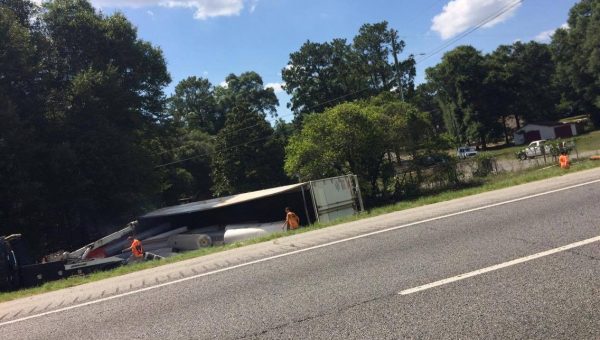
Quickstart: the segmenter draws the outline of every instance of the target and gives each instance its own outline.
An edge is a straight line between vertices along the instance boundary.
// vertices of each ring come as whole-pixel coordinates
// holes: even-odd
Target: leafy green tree
[[[225,118],[223,112],[218,109],[213,86],[207,79],[192,77],[188,77],[180,82],[175,88],[175,93],[169,100],[168,110],[175,122],[191,130],[198,130],[203,131],[209,134],[215,134],[222,128]]]
[[[600,0],[581,0],[570,9],[568,20],[568,28],[558,29],[554,34],[551,45],[556,67],[557,82],[562,94],[560,108],[566,113],[583,113],[590,114],[596,126],[600,126]]]
[[[239,75],[230,74],[226,79],[226,84],[215,88],[205,79],[190,77],[179,83],[174,94],[170,99],[169,110],[173,120],[170,127],[173,137],[167,137],[168,144],[162,162],[169,165],[163,172],[163,196],[166,202],[173,203],[182,199],[199,199],[208,197],[209,189],[217,196],[262,188],[274,183],[279,184],[286,180],[282,174],[282,153],[285,134],[273,135],[273,131],[265,119],[267,115],[275,116],[278,102],[272,88],[265,88],[261,77],[256,72],[246,72]],[[245,152],[255,153],[260,156],[264,152],[271,153],[276,156],[262,165],[257,163],[255,157]],[[245,143],[253,143],[252,148],[239,152]],[[232,153],[228,145],[239,145]],[[276,155],[279,151],[279,161]]]
[[[288,181],[283,172],[284,149],[279,139],[275,138],[273,129],[266,120],[264,114],[252,110],[249,105],[240,104],[229,111],[224,128],[218,133],[215,145],[215,152],[212,159],[212,166],[213,192],[215,196],[220,196],[268,188],[284,184]]]
[[[420,110],[415,106],[400,100],[395,96],[389,93],[384,93],[369,100],[368,104],[372,106],[382,114],[384,128],[388,162],[384,162],[381,180],[384,188],[391,192],[382,192],[383,198],[392,194],[397,198],[419,194],[422,183],[427,179],[422,175],[426,172],[439,179],[450,184],[455,184],[457,178],[448,176],[443,170],[451,170],[452,165],[447,154],[448,145],[440,136],[432,122],[433,116],[430,112]],[[439,160],[443,160],[443,167],[436,166],[432,169],[424,170],[435,164]],[[455,172],[452,168],[451,174]]]
[[[284,88],[292,96],[291,101],[288,105],[295,114],[297,120],[301,120],[304,115],[311,112],[318,112],[346,101],[358,98],[362,95],[362,90],[368,85],[357,72],[354,66],[357,62],[357,57],[352,49],[351,45],[347,43],[345,39],[335,39],[331,42],[317,43],[308,41],[302,45],[299,51],[291,53],[287,67],[282,70],[282,77],[285,83]]]
[[[220,110],[226,114],[241,105],[254,112],[275,117],[279,102],[272,88],[265,88],[262,78],[255,72],[245,72],[239,75],[231,74],[225,78],[226,85],[217,87],[215,94],[216,100]]]
[[[424,168],[432,165],[420,165],[422,159],[434,159],[430,156],[445,153],[447,146],[442,145],[432,125],[430,113],[420,111],[414,106],[401,100],[394,94],[387,92],[366,100],[338,105],[323,112],[308,116],[300,132],[292,137],[286,148],[286,156],[285,169],[288,175],[305,180],[348,174],[357,174],[368,205],[376,204],[387,201],[395,195],[399,197],[408,196],[407,184],[413,185],[417,193],[424,179]],[[437,168],[427,172],[435,174],[438,182],[442,179],[447,182],[451,180],[456,183],[456,174],[452,167],[452,162],[444,162],[445,167]],[[440,175],[441,168],[451,174],[445,177]],[[449,161],[447,154],[444,160]]]
[[[358,175],[362,183],[361,187],[372,199],[380,189],[377,185],[377,181],[380,177],[384,160],[384,153],[386,152],[384,127],[382,117],[378,112],[371,107],[355,103],[345,103],[329,109],[322,113],[308,116],[299,134],[292,136],[286,150],[285,170],[290,177],[298,177],[303,180],[307,180],[346,174],[354,174]]]
[[[36,32],[29,25],[28,17],[22,18],[17,15],[28,15],[29,3],[21,1],[11,1],[6,4],[0,1],[0,93],[4,94],[3,101],[8,101],[17,106],[16,110],[24,114],[29,111],[28,117],[32,117],[39,109],[40,103],[36,101],[37,97],[34,90],[38,90],[35,81],[39,71],[39,58],[35,38]]]
[[[41,64],[45,57],[46,51],[41,31],[34,18],[38,8],[28,1],[10,0],[0,0],[0,122],[0,192],[0,224],[5,233],[20,232],[28,235],[32,244],[41,248],[44,244],[43,236],[47,201],[41,194],[45,190],[40,174],[46,169],[37,161],[45,155],[46,144],[39,136],[45,117],[45,91],[41,79],[45,79]]]
[[[482,54],[471,46],[460,46],[445,54],[439,64],[426,70],[428,80],[434,86],[439,103],[444,115],[444,119],[447,131],[452,135],[456,144],[462,144],[475,140],[485,148],[488,140],[497,129],[497,118],[490,109],[488,103],[489,92],[486,92],[482,85],[485,79],[487,71]]]
[[[163,137],[161,141],[164,150],[160,154],[161,162],[166,165],[160,167],[160,173],[162,177],[162,205],[174,205],[189,200],[200,200],[212,198],[211,160],[214,149],[215,137],[200,130],[189,130],[184,128],[172,126],[165,126],[166,130],[171,132],[170,136]]]
[[[511,105],[504,108],[505,112],[512,112],[517,122],[517,127],[520,127],[520,118],[530,121],[541,120],[550,120],[555,118],[555,109],[558,94],[553,85],[555,66],[548,45],[532,41],[527,43],[517,42],[512,45],[503,45],[498,47],[487,59],[489,69],[491,74],[489,86],[497,85],[494,90],[500,95],[495,98],[502,98],[502,102]]]
[[[513,46],[503,45],[497,48],[494,52],[484,57],[488,72],[484,81],[485,90],[488,94],[488,107],[501,121],[506,144],[508,144],[511,133],[508,128],[507,121],[510,116],[514,116],[516,122],[517,128],[520,128],[520,120],[522,116],[516,107],[515,103],[519,96],[519,91],[520,87],[515,70],[515,63],[512,57]]]
[[[359,57],[359,65],[362,69],[362,74],[368,77],[370,85],[376,92],[389,87],[393,79],[393,68],[388,61],[391,52],[392,36],[386,21],[374,24],[364,24],[359,30],[358,34],[353,41],[353,47]],[[394,41],[395,46],[401,51],[404,46],[404,42],[398,43]]]
[[[547,45],[531,41],[527,43],[517,42],[512,45],[501,45],[492,53],[486,56],[485,63],[488,71],[484,84],[484,90],[488,92],[487,99],[488,110],[501,119],[506,143],[508,143],[511,134],[506,125],[506,121],[509,116],[514,116],[518,128],[520,128],[522,119],[529,121],[551,120],[556,118],[556,112],[555,107],[558,101],[558,94],[553,82],[555,67],[550,51]]]
[[[274,134],[275,134],[274,138],[278,139],[279,143],[284,146],[288,144],[289,140],[295,133],[295,127],[293,122],[287,122],[280,118],[275,122],[273,127],[274,129]]]
[[[367,104],[382,115],[384,126],[384,130],[387,135],[384,139],[391,151],[398,155],[408,155],[415,159],[420,152],[431,150],[437,143],[431,120],[431,113],[422,111],[413,105],[402,101],[388,93],[384,93],[367,101]]]
[[[516,42],[513,46],[513,57],[515,64],[515,70],[517,81],[519,88],[519,94],[515,102],[516,106],[515,111],[520,112],[528,121],[541,120],[551,120],[557,118],[556,107],[559,101],[559,95],[553,82],[553,78],[555,73],[555,64],[552,58],[552,54],[548,45],[532,41],[527,43]]]
[[[397,31],[388,28],[388,23],[384,21],[380,23],[363,25],[350,45],[345,39],[335,39],[330,42],[318,43],[307,41],[298,51],[291,54],[288,64],[282,71],[282,76],[285,83],[284,89],[292,96],[290,107],[296,116],[296,122],[301,123],[304,116],[312,112],[319,112],[347,101],[367,98],[396,87],[400,93],[409,97],[414,93],[415,62],[412,56],[405,60],[399,60],[398,56],[404,48],[405,43],[397,38]]]
[[[410,103],[423,112],[427,112],[431,117],[432,128],[437,132],[440,133],[445,131],[443,116],[436,99],[436,92],[434,86],[428,81],[417,86],[414,95],[410,98]]]
[[[265,88],[261,77],[255,72],[245,72],[238,76],[231,74],[226,78],[226,85],[217,87],[215,94],[217,104],[221,110],[226,113],[225,125],[216,136],[215,151],[212,161],[213,194],[219,196],[261,189],[286,183],[287,179],[283,172],[283,146],[281,138],[275,138],[273,129],[266,119],[267,115],[275,116],[278,101],[272,88]]]
[[[57,0],[45,3],[40,13],[26,1],[6,0],[0,3],[0,106],[7,129],[0,129],[0,170],[3,180],[3,192],[11,192],[11,196],[0,202],[0,223],[22,232],[42,250],[50,244],[52,249],[78,246],[102,233],[102,228],[134,217],[159,189],[159,182],[153,170],[154,164],[147,140],[156,134],[164,112],[163,88],[170,80],[161,50],[138,38],[135,29],[122,14],[103,16],[84,0]],[[17,171],[18,176],[8,174]]]
[[[76,230],[83,224],[89,228],[116,220],[129,218],[159,189],[158,180],[153,171],[151,151],[144,148],[144,138],[158,127],[156,123],[163,113],[165,99],[161,89],[170,81],[161,51],[138,39],[135,29],[125,17],[119,13],[106,17],[96,12],[87,1],[80,0],[57,0],[47,4],[43,17],[50,40],[56,50],[60,77],[56,79],[54,87],[59,94],[53,104],[49,106],[55,117],[52,121],[53,138],[47,143],[54,148],[48,154],[48,162],[54,163],[46,179],[56,196],[57,211],[62,213],[62,225]],[[73,205],[73,197],[80,197],[81,206]],[[110,216],[110,220],[104,220],[101,216]],[[66,192],[60,190],[69,184]]]
[[[31,28],[33,22],[34,14],[37,14],[39,9],[33,2],[25,0],[0,0],[0,9],[10,11],[15,17],[21,27],[26,28]]]

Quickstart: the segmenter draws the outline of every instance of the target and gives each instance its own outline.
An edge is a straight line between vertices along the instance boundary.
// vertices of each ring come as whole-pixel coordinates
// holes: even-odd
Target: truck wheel
[[[527,155],[525,153],[521,153],[519,156],[520,161],[521,160],[525,160],[527,159]]]

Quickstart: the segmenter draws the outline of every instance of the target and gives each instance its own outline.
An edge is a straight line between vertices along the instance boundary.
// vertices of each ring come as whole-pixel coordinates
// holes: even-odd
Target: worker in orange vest
[[[570,165],[570,163],[568,155],[567,156],[566,152],[562,152],[559,158],[559,163],[561,168],[564,169],[569,169]]]
[[[283,230],[293,230],[298,228],[299,226],[299,218],[294,212],[293,213],[289,207],[286,207],[285,210],[286,214],[286,218],[285,222],[283,226]]]
[[[131,251],[132,255],[129,259],[128,262],[137,262],[143,260],[144,256],[144,252],[142,244],[142,242],[132,236],[128,236],[128,241],[131,241],[131,246],[123,250],[123,252],[130,251]]]

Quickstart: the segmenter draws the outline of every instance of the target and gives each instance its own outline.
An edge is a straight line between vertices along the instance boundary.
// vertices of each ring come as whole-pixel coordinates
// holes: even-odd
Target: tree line
[[[372,205],[421,194],[425,181],[454,186],[461,179],[447,153],[448,148],[472,142],[484,148],[491,142],[510,141],[509,119],[520,122],[555,119],[564,114],[589,114],[597,124],[600,116],[599,78],[600,0],[583,0],[570,9],[568,27],[557,30],[550,44],[531,42],[501,46],[487,55],[470,46],[460,46],[445,54],[439,64],[426,70],[426,82],[415,87],[415,57],[402,54],[406,43],[398,38],[398,32],[385,22],[363,25],[352,40],[338,39],[321,43],[308,41],[292,54],[282,71],[285,91],[291,95],[292,122],[277,117],[278,100],[272,88],[266,88],[260,75],[252,71],[229,75],[222,86],[200,77],[188,77],[177,84],[173,94],[167,97],[163,91],[171,81],[161,49],[139,38],[135,28],[122,13],[106,15],[94,9],[87,0],[54,0],[38,6],[27,0],[0,0],[0,193],[0,235],[21,231],[40,252],[73,248],[99,236],[153,208],[352,172],[359,176],[367,201]]]

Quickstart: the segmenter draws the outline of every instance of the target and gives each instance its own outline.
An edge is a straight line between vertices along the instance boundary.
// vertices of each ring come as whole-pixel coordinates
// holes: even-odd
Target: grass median
[[[573,164],[570,170],[563,170],[556,166],[525,170],[520,172],[512,173],[503,173],[489,176],[480,180],[478,185],[463,189],[453,190],[444,192],[373,209],[363,213],[327,223],[319,223],[290,232],[280,232],[253,239],[226,245],[212,247],[184,253],[158,261],[152,261],[122,266],[112,270],[98,272],[84,276],[76,276],[61,280],[49,282],[41,286],[12,292],[0,293],[0,302],[4,302],[30,296],[76,286],[113,277],[119,276],[138,271],[220,252],[249,245],[268,241],[293,234],[303,233],[342,223],[354,221],[384,214],[422,206],[513,186],[563,175],[579,171],[600,167],[600,161],[583,160]]]

